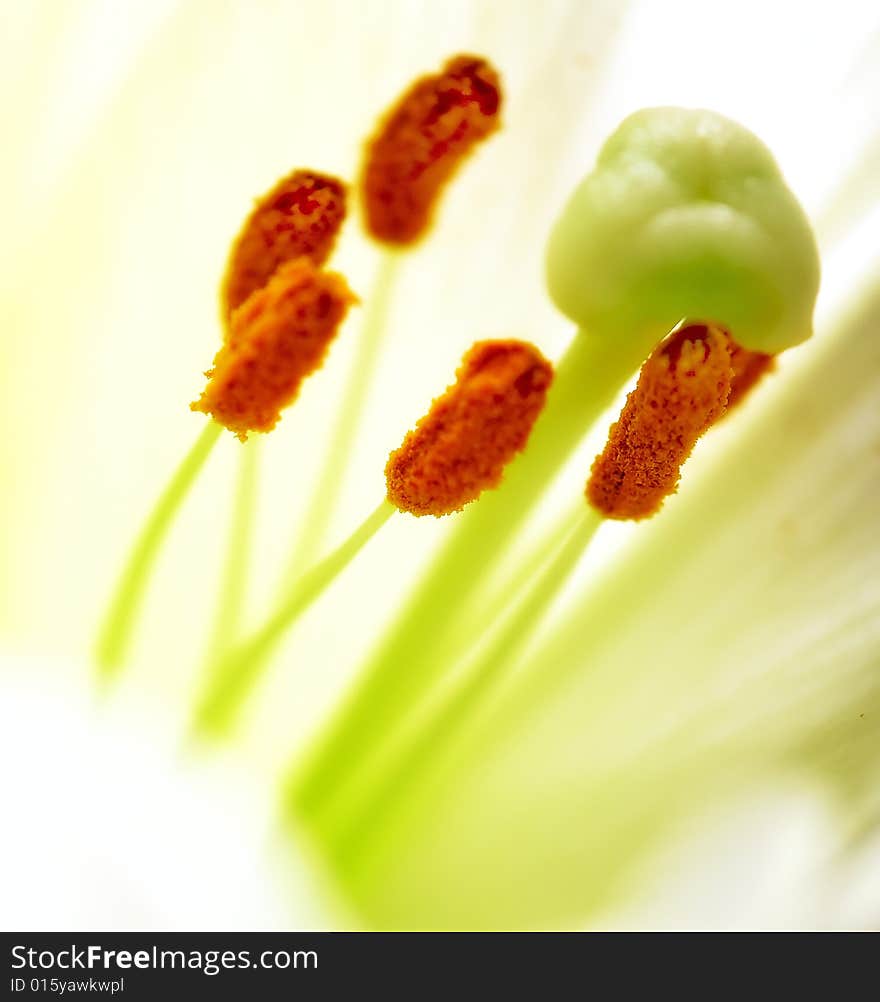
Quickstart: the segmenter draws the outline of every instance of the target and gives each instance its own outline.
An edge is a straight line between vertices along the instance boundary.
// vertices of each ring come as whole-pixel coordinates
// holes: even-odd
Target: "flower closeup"
[[[880,861],[880,552],[875,519],[880,486],[880,126],[880,12],[855,0],[823,5],[572,0],[466,0],[261,4],[163,1],[148,5],[8,5],[0,78],[16,100],[0,111],[8,144],[0,172],[4,224],[0,371],[5,487],[0,494],[0,659],[7,802],[26,805],[3,848],[8,926],[143,928],[152,924],[352,929],[877,928]],[[85,801],[118,806],[89,813],[69,792],[81,782]],[[225,872],[236,895],[217,893]]]

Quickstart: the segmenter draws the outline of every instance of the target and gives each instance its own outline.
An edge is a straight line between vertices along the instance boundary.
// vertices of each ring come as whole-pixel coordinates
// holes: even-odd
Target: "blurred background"
[[[854,303],[873,293],[880,250],[880,12],[874,3],[726,3],[455,0],[444,2],[246,0],[37,0],[27,5],[0,0],[0,124],[5,141],[0,168],[0,419],[0,677],[3,751],[0,920],[6,928],[310,928],[358,923],[328,892],[309,853],[281,845],[276,825],[278,778],[350,686],[360,660],[449,529],[443,521],[395,518],[289,638],[233,741],[209,750],[189,743],[187,729],[224,556],[240,444],[224,435],[168,537],[125,674],[112,692],[98,692],[91,652],[96,626],[132,537],[170,473],[204,425],[190,409],[221,338],[217,292],[229,246],[254,198],[296,165],[355,179],[362,144],[381,112],[411,80],[460,50],[486,54],[502,70],[505,88],[504,128],[467,165],[448,192],[429,238],[402,262],[368,408],[359,424],[327,539],[341,539],[383,498],[385,457],[450,379],[464,350],[478,337],[522,337],[557,358],[573,333],[544,294],[541,253],[553,217],[615,123],[640,105],[707,106],[744,122],[768,143],[815,226],[825,266],[817,339]],[[800,770],[790,774],[776,761],[755,786],[726,790],[671,842],[658,839],[615,899],[584,907],[582,925],[870,926],[880,921],[880,835],[866,822],[842,852],[834,797]],[[248,616],[266,608],[309,498],[354,358],[361,314],[352,310],[329,359],[260,450],[260,483]],[[380,261],[354,212],[331,262],[366,299]],[[844,579],[842,600],[876,623],[878,551],[857,534],[849,541],[861,554],[858,603]],[[878,415],[864,412],[872,448],[862,454],[861,501],[828,518],[866,522],[877,484]],[[874,713],[878,659],[874,626],[859,655],[845,653],[840,685],[862,686]],[[719,468],[739,429],[725,427],[692,461],[695,482]],[[557,488],[560,497],[577,492],[605,430],[596,431]],[[600,538],[590,575],[630,546],[632,529],[615,527]],[[859,775],[876,775],[878,722],[869,713],[859,750]],[[760,440],[761,401],[746,418]],[[870,337],[877,309],[858,320]],[[811,573],[836,577],[821,560]]]

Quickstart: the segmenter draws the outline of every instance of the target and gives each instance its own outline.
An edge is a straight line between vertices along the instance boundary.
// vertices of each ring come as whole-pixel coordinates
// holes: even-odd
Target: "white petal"
[[[330,922],[302,861],[283,871],[273,848],[271,801],[258,778],[225,755],[210,762],[180,754],[179,741],[158,708],[98,705],[87,693],[88,665],[33,658],[4,658],[0,666],[8,680],[0,708],[0,752],[4,765],[0,795],[7,806],[2,858],[2,925],[7,928],[88,930],[97,928],[182,929],[316,928]]]

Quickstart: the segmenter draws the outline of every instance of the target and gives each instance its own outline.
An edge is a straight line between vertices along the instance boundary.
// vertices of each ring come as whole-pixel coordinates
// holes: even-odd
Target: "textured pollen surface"
[[[635,389],[629,394],[619,419],[611,428],[605,450],[595,459],[586,491],[588,501],[606,517],[618,519],[643,519],[656,513],[667,496],[676,490],[682,466],[699,438],[725,411],[734,373],[731,361],[731,340],[721,329],[701,325],[682,328],[660,345],[644,364]]]
[[[302,381],[319,367],[349,307],[356,299],[341,276],[335,273],[319,271],[307,256],[283,264],[264,287],[256,291],[231,317],[229,338],[215,357],[208,384],[199,401],[192,404],[191,409],[208,413],[244,441],[250,431],[270,431],[280,418],[280,412],[296,398]]]
[[[553,374],[552,365],[529,343],[511,340],[478,342],[466,353],[456,374],[456,382],[434,401],[429,412],[405,438],[400,448],[391,454],[386,467],[387,497],[399,509],[413,514],[441,516],[461,509],[464,505],[500,483],[506,464],[525,447],[534,423],[543,407]]]
[[[388,113],[367,145],[362,180],[367,228],[377,240],[403,246],[417,241],[425,232],[431,220],[432,211],[443,187],[476,144],[498,128],[501,94],[498,74],[487,61],[479,57],[461,55],[450,59],[439,74],[426,76],[416,81]]]
[[[308,256],[316,266],[321,266],[329,257],[344,219],[346,208],[345,186],[335,178],[304,170],[297,170],[282,179],[266,194],[258,199],[232,246],[223,287],[224,314],[228,315],[239,306],[256,290],[262,288],[280,265],[301,256]]]

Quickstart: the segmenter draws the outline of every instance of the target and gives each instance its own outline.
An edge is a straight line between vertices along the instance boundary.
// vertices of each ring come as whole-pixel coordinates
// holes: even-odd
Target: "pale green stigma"
[[[629,116],[604,143],[595,166],[573,193],[550,236],[547,254],[547,283],[555,304],[582,328],[603,337],[630,338],[668,332],[684,317],[712,321],[732,332],[738,344],[753,351],[776,353],[804,341],[812,334],[812,314],[819,283],[819,257],[810,224],[766,146],[747,129],[715,112],[667,107],[643,109]]]

